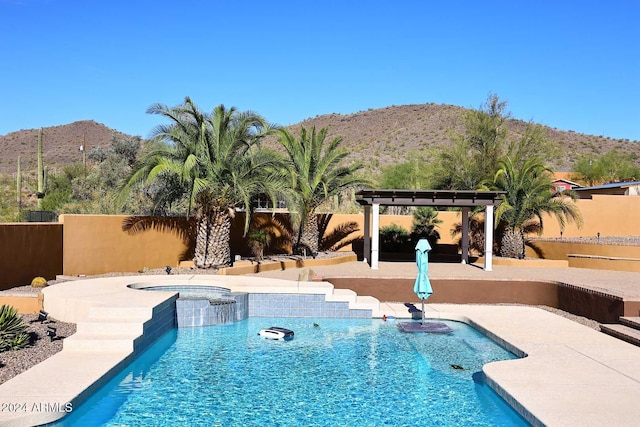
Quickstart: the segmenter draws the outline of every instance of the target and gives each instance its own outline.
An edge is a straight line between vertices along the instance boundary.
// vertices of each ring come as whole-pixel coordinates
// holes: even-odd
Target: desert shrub
[[[411,244],[410,239],[410,233],[402,227],[396,224],[392,224],[380,228],[380,240],[381,248],[386,251],[395,252],[403,251],[410,248]]]
[[[257,260],[260,261],[263,259],[265,249],[269,244],[271,240],[271,234],[266,230],[262,228],[254,228],[248,232],[247,237],[248,245],[252,253]]]
[[[413,226],[411,234],[411,239],[413,243],[417,243],[422,238],[426,238],[432,248],[435,248],[437,242],[441,237],[439,233],[436,229],[443,220],[437,219],[438,213],[433,207],[419,207],[413,211]]]
[[[27,326],[23,321],[22,317],[18,313],[17,309],[11,306],[5,305],[0,306],[0,352],[10,350],[20,349],[27,345],[29,341],[29,335],[27,332]]]

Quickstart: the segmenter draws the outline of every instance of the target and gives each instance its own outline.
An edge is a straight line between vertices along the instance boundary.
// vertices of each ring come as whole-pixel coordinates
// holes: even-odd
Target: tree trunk
[[[319,236],[318,219],[316,214],[312,214],[309,219],[306,223],[302,233],[301,243],[309,248],[313,252],[317,252],[319,245]]]
[[[504,257],[520,259],[524,258],[523,247],[524,249],[524,238],[523,234],[518,231],[514,230],[510,228],[505,228],[504,233],[501,240],[500,251],[500,256]]]
[[[309,216],[309,220],[305,223],[301,233],[298,238],[298,233],[294,233],[294,253],[299,254],[304,253],[303,250],[309,255],[314,252],[317,252],[319,247],[319,234],[318,219],[317,215],[314,213]]]
[[[231,264],[230,236],[231,232],[231,217],[227,208],[213,208],[209,210],[209,215],[203,215],[198,221],[194,263],[199,268],[208,268]]]

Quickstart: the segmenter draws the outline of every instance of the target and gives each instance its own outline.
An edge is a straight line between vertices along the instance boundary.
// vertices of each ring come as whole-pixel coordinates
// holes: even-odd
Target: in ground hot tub
[[[137,283],[130,286],[131,288],[148,291],[176,292],[180,295],[176,301],[176,322],[178,327],[210,326],[243,320],[248,317],[248,293],[232,292],[229,289],[210,285],[191,285],[169,284],[165,285]]]

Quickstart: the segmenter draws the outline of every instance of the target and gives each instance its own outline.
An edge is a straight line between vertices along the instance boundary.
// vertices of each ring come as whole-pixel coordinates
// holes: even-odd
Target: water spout
[[[209,311],[208,316],[211,320],[209,324],[213,325],[229,323],[234,321],[236,317],[236,301],[232,300],[210,300],[208,310]]]

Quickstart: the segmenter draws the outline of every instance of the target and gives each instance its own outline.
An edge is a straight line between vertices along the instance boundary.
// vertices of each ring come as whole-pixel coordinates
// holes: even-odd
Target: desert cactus
[[[17,160],[17,168],[16,185],[17,195],[18,217],[20,214],[21,209],[22,205],[21,203],[22,187],[21,162],[21,157],[19,156]]]
[[[46,190],[46,171],[43,164],[43,153],[42,134],[43,132],[41,127],[38,134],[37,168],[38,187],[36,195],[38,200],[37,203],[38,209],[41,210],[42,208],[42,199],[44,198]]]
[[[36,277],[32,280],[31,285],[31,287],[38,288],[42,288],[47,286],[47,281],[45,278],[41,277]]]

